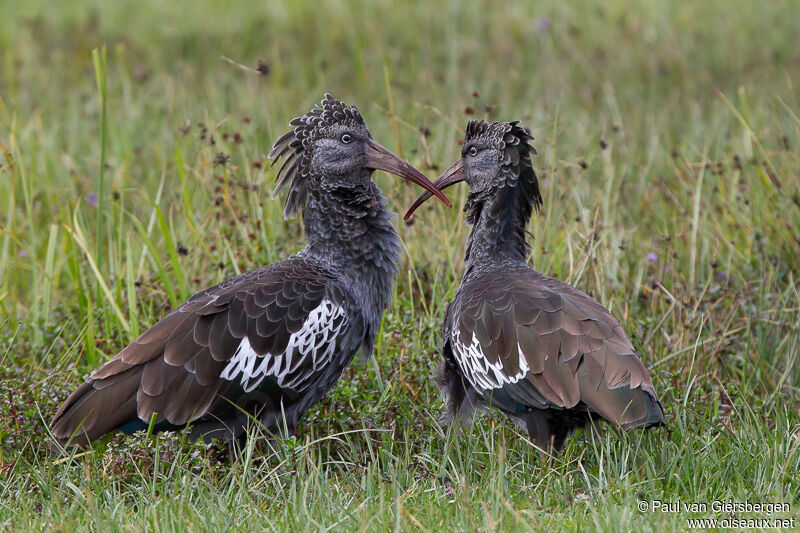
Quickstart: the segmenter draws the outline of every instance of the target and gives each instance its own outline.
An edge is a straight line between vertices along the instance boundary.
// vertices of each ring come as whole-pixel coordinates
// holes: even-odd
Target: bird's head
[[[283,156],[287,156],[277,175],[273,198],[288,185],[290,190],[285,204],[284,215],[289,218],[305,205],[310,187],[329,189],[362,187],[369,182],[372,170],[383,170],[406,179],[421,186],[450,206],[449,201],[427,178],[412,166],[372,139],[363,119],[355,106],[348,106],[326,93],[322,101],[303,116],[293,119],[290,123],[293,129],[278,139],[273,146],[268,157],[274,160],[273,165]]]
[[[434,183],[435,187],[441,190],[464,180],[471,187],[466,207],[468,221],[474,222],[474,207],[493,197],[504,187],[517,188],[516,195],[521,195],[523,202],[538,209],[542,202],[537,179],[532,167],[531,156],[538,154],[530,143],[533,139],[528,130],[520,125],[519,121],[505,122],[490,122],[470,120],[467,127],[460,158],[441,174]],[[404,218],[408,219],[419,206],[432,195],[426,192],[421,194],[408,210]]]

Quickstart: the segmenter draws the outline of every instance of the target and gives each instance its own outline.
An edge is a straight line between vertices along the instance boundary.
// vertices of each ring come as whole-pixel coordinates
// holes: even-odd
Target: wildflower
[[[549,31],[552,25],[552,23],[549,17],[544,16],[536,18],[536,26],[539,32],[543,33]]]

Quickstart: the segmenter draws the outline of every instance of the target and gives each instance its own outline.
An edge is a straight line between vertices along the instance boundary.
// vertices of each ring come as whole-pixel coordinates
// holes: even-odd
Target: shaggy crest
[[[532,167],[531,156],[539,154],[530,143],[534,140],[527,129],[520,125],[520,121],[504,122],[487,122],[480,120],[470,120],[467,125],[464,146],[469,142],[480,138],[487,146],[497,149],[503,154],[500,163],[502,167],[501,176],[506,178],[505,182],[498,184],[501,186],[507,184],[515,187],[518,178],[532,187],[526,187],[526,192],[532,193],[530,197],[526,196],[538,211],[542,201],[538,188],[538,183]],[[467,154],[462,151],[462,156]]]
[[[346,105],[327,92],[322,101],[307,113],[290,121],[290,125],[293,129],[279,138],[274,144],[268,156],[276,164],[281,157],[288,154],[276,176],[276,186],[272,194],[273,198],[288,185],[290,190],[285,203],[284,214],[286,218],[294,216],[300,208],[305,206],[308,193],[308,176],[310,169],[310,149],[315,140],[319,138],[327,127],[339,124],[363,125],[364,121],[356,107]]]
[[[497,149],[501,153],[500,168],[497,182],[487,189],[471,195],[465,208],[467,212],[466,219],[468,223],[476,223],[486,199],[495,197],[498,189],[506,186],[510,189],[519,187],[520,191],[512,195],[508,198],[516,207],[511,211],[523,228],[531,216],[532,209],[539,210],[542,204],[542,198],[531,160],[531,155],[539,155],[530,143],[534,140],[527,129],[520,125],[520,121],[504,122],[487,122],[480,120],[470,120],[467,125],[464,146],[469,142],[480,139],[488,146]]]

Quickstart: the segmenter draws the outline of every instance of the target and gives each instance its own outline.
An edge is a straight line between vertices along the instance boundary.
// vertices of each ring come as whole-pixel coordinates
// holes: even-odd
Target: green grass
[[[792,1],[637,2],[414,2],[407,8],[386,1],[246,2],[221,9],[216,2],[10,2],[0,6],[0,530],[390,530],[461,531],[555,529],[684,530],[688,516],[725,518],[721,513],[641,513],[639,500],[787,502],[799,518],[800,472],[800,117],[800,12]],[[375,361],[355,362],[324,401],[313,409],[277,458],[255,450],[231,465],[225,449],[190,444],[184,434],[111,438],[70,459],[51,452],[46,426],[58,405],[88,372],[191,293],[292,252],[303,243],[300,223],[281,219],[282,203],[268,199],[274,177],[263,156],[291,118],[306,111],[326,90],[359,107],[375,137],[433,177],[456,157],[467,118],[521,119],[533,130],[545,209],[531,222],[533,265],[576,285],[610,306],[641,353],[667,411],[668,430],[578,434],[559,457],[543,460],[507,418],[491,412],[462,432],[441,425],[442,405],[431,376],[438,366],[439,322],[463,272],[463,190],[454,190],[452,211],[431,202],[401,232],[406,250],[392,306],[386,313]],[[375,178],[400,213],[419,192],[382,174]],[[223,55],[254,69],[263,60],[270,72],[260,76],[219,59]]]

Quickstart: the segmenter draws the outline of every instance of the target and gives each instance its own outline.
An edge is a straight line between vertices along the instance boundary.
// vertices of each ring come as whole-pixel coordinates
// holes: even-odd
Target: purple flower
[[[648,262],[653,263],[657,263],[658,261],[658,256],[655,252],[651,252],[647,254],[646,259]]]
[[[455,491],[454,490],[451,486],[446,486],[444,492],[446,496],[453,496]]]
[[[536,19],[536,24],[538,31],[543,33],[551,29],[552,24],[550,18],[545,16],[541,16]]]
[[[97,207],[98,203],[98,197],[97,193],[92,192],[87,195],[87,200],[93,207]]]
[[[726,284],[730,283],[730,279],[726,273],[720,271],[715,275],[715,279],[718,283],[722,283]]]
[[[23,258],[28,258],[29,256],[28,252],[25,250],[23,249],[19,251],[19,256]]]

